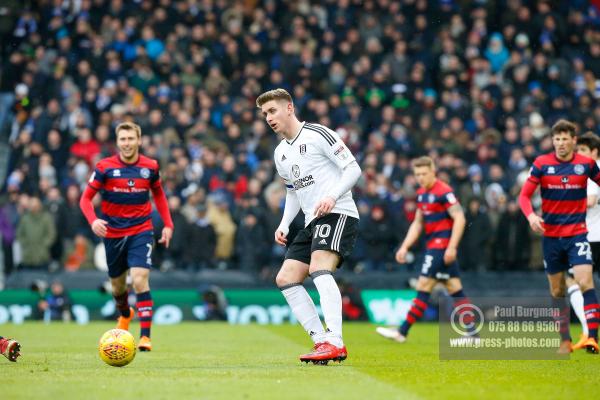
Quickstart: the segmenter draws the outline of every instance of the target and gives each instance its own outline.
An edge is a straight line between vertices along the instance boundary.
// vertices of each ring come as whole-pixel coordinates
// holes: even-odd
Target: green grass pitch
[[[596,393],[600,356],[578,352],[567,361],[442,361],[438,359],[437,324],[416,324],[411,333],[410,342],[399,344],[378,337],[374,332],[375,325],[364,323],[344,324],[344,334],[350,357],[341,364],[335,363],[325,366],[307,365],[299,362],[296,356],[310,349],[309,339],[299,325],[268,326],[255,325],[237,326],[220,323],[187,323],[171,326],[155,326],[153,330],[154,352],[139,353],[129,366],[118,368],[107,366],[100,359],[97,352],[97,341],[103,332],[113,327],[111,323],[93,323],[89,325],[27,323],[23,325],[0,325],[0,334],[18,338],[23,345],[22,356],[17,363],[11,363],[0,356],[0,399],[274,399],[312,399],[323,398],[371,400],[380,399],[495,399],[499,398],[556,399],[579,398]],[[137,336],[138,325],[134,324],[131,329]]]

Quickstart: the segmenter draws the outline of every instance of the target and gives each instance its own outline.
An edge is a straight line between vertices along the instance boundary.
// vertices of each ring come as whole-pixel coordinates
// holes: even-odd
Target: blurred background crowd
[[[532,235],[514,200],[535,156],[551,150],[549,128],[559,117],[576,121],[581,131],[600,131],[600,14],[597,1],[457,0],[44,0],[33,1],[3,0],[0,5],[0,175],[3,186],[0,204],[0,227],[5,275],[17,268],[77,270],[103,264],[102,252],[79,210],[78,199],[97,160],[115,153],[114,126],[130,118],[143,127],[143,154],[158,159],[176,228],[171,249],[157,251],[156,266],[162,269],[236,269],[269,277],[281,261],[285,249],[273,245],[273,234],[282,214],[285,190],[273,167],[272,153],[279,140],[255,108],[255,98],[264,91],[282,86],[293,95],[299,120],[317,122],[336,130],[354,153],[364,172],[354,193],[362,218],[356,251],[346,267],[358,273],[395,269],[394,253],[414,215],[416,183],[410,171],[410,158],[428,153],[438,162],[440,178],[452,184],[465,210],[468,224],[459,255],[463,270],[542,269],[538,238]],[[302,227],[301,216],[295,222],[295,230]],[[157,215],[155,229],[162,228]]]

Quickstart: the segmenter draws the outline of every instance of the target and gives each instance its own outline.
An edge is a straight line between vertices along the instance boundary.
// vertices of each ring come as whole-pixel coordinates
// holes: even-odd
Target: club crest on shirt
[[[428,198],[428,202],[431,203],[433,203],[435,200],[435,196],[433,194],[429,194]]]
[[[300,154],[302,155],[306,153],[306,144],[301,144],[299,148]]]
[[[583,175],[585,171],[584,165],[578,164],[574,166],[574,172],[578,175]]]
[[[143,168],[140,170],[140,174],[142,178],[147,179],[150,177],[150,170],[147,168]]]
[[[129,179],[128,182],[128,186],[131,187],[135,186],[135,181],[133,179]]]
[[[298,178],[300,175],[300,167],[298,165],[294,164],[292,167],[292,172],[295,178]]]

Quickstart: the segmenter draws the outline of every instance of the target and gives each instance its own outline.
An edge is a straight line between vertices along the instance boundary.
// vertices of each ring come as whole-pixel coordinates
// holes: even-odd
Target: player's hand
[[[280,245],[285,246],[287,245],[287,236],[283,231],[278,229],[278,230],[275,231],[274,238],[275,242]]]
[[[448,247],[445,252],[443,257],[445,265],[449,265],[457,260],[457,250],[456,248]]]
[[[317,204],[315,208],[314,215],[318,217],[320,217],[329,214],[334,207],[336,203],[336,201],[333,197],[329,196],[326,196],[320,200]]]
[[[94,220],[91,226],[91,228],[95,235],[96,235],[103,238],[106,237],[107,231],[107,226],[108,222],[104,220],[100,219],[95,219],[97,220]]]
[[[159,238],[159,243],[164,244],[165,247],[168,248],[173,234],[173,229],[169,227],[164,227],[162,231],[162,234],[160,240]]]
[[[541,217],[534,213],[532,213],[527,217],[530,226],[533,231],[539,234],[543,234],[545,230],[544,226],[543,225],[544,221]]]
[[[395,257],[396,261],[400,264],[405,264],[408,251],[409,250],[404,248],[400,247],[396,253]]]

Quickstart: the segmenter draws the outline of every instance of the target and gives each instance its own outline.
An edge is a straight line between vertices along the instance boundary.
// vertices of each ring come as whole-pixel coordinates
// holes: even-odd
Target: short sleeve
[[[589,178],[595,182],[595,183],[600,184],[600,170],[596,161],[592,160],[591,159],[590,166],[590,173]]]
[[[536,185],[540,183],[542,175],[542,168],[541,164],[537,158],[530,169],[528,180]]]
[[[160,185],[161,183],[160,167],[158,163],[159,162],[154,163],[156,164],[151,173],[150,179],[150,183],[151,187],[156,187]]]
[[[160,171],[158,168],[151,176],[150,181],[152,187],[154,187],[159,186],[161,182]]]
[[[89,180],[88,181],[89,186],[96,190],[100,190],[104,185],[106,177],[106,176],[103,170],[97,165],[95,169],[90,176]]]
[[[453,206],[454,205],[459,204],[458,200],[455,195],[453,191],[447,193],[442,196],[444,208],[447,209]]]

